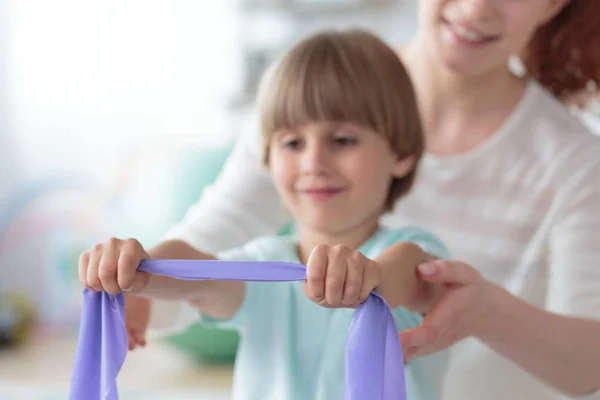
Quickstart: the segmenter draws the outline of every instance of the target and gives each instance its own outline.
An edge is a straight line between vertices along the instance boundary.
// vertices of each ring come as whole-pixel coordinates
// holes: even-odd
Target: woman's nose
[[[493,11],[495,1],[507,1],[505,0],[458,0],[458,9],[460,16],[465,20],[473,23],[484,22],[488,19]],[[473,28],[477,28],[475,25]]]

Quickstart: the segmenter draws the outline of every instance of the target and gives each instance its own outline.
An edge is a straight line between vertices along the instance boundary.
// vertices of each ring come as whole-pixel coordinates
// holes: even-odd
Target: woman
[[[600,396],[600,248],[600,143],[565,108],[570,101],[581,101],[589,81],[600,84],[600,35],[598,19],[600,4],[597,0],[420,0],[420,28],[412,41],[399,52],[415,83],[426,133],[427,152],[415,188],[384,221],[388,226],[416,224],[437,233],[450,247],[454,258],[465,262],[441,262],[421,266],[422,279],[445,282],[449,291],[427,315],[421,329],[401,333],[409,358],[431,353],[466,338],[453,346],[444,399],[558,399],[566,396]],[[260,167],[260,142],[257,135],[243,135],[217,182],[203,193],[202,199],[150,254],[163,259],[193,248],[212,252],[238,245],[256,236],[273,233],[287,220],[267,171]],[[517,78],[507,67],[511,55],[520,55],[529,73]],[[130,320],[131,346],[144,343],[143,329],[136,332]],[[128,301],[128,309],[139,315],[147,304]]]

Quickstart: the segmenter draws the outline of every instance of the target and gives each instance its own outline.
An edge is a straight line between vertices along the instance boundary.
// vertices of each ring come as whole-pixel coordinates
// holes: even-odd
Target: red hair
[[[600,92],[600,0],[571,0],[554,18],[536,32],[523,54],[523,61],[529,74],[538,81],[558,98],[566,102],[574,102],[580,105],[597,96]]]

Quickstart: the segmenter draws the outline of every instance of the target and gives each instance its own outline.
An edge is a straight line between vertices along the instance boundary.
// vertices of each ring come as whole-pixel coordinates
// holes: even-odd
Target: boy
[[[432,256],[447,257],[445,247],[431,234],[413,227],[393,231],[380,228],[378,220],[412,186],[423,147],[423,139],[414,92],[408,76],[396,54],[379,39],[363,31],[321,33],[302,41],[285,54],[264,79],[259,96],[259,105],[264,143],[264,163],[270,170],[283,202],[295,221],[298,234],[294,237],[264,237],[218,255],[218,259],[299,262],[307,265],[307,281],[274,283],[217,281],[183,281],[136,272],[140,259],[151,258],[136,240],[112,240],[82,255],[80,271],[82,281],[88,288],[116,293],[125,290],[140,296],[185,301],[184,318],[239,330],[242,338],[236,361],[234,383],[234,399],[264,400],[311,399],[343,399],[345,338],[353,315],[352,308],[364,301],[372,290],[377,290],[391,307],[399,329],[417,326],[422,316],[407,309],[432,291],[414,277],[416,265]],[[444,355],[437,355],[432,359],[424,359],[407,364],[406,379],[409,400],[438,398]],[[184,244],[179,258],[211,258]],[[140,314],[126,317],[135,320],[141,315],[141,331],[145,330],[148,317],[140,307]],[[403,257],[390,257],[392,248]],[[134,341],[140,334],[132,332]]]

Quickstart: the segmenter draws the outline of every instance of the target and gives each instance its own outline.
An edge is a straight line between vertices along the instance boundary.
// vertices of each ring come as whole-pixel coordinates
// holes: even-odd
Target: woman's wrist
[[[502,331],[502,328],[512,323],[510,318],[515,316],[518,311],[518,299],[502,287],[485,279],[484,284],[482,288],[483,294],[481,305],[482,309],[480,320],[475,322],[472,335],[485,342],[486,341],[493,338],[497,333]]]

